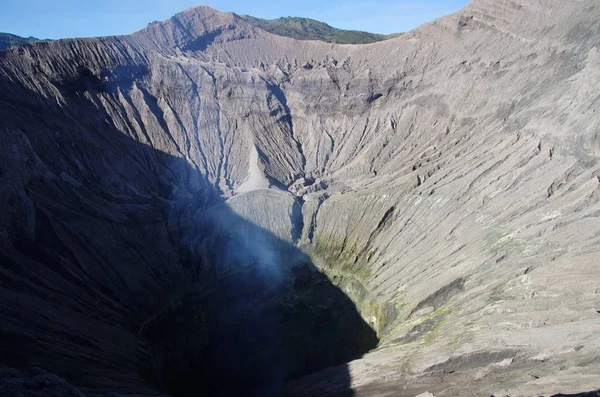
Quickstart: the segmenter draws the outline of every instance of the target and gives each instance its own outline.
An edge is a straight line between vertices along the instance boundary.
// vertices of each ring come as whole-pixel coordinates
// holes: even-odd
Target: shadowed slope
[[[0,79],[1,157],[2,198],[3,206],[0,284],[0,355],[2,364],[25,370],[35,366],[48,369],[87,391],[153,395],[168,393],[175,395],[278,395],[287,380],[356,358],[377,344],[375,333],[362,320],[351,301],[311,264],[311,260],[288,241],[295,226],[295,198],[277,191],[265,204],[273,207],[272,232],[243,219],[235,211],[236,202],[227,203],[194,163],[149,146],[179,147],[170,135],[175,133],[158,114],[158,98],[146,91],[151,80],[150,71],[109,43],[100,53],[126,61],[103,76],[95,76],[92,65],[71,66],[31,87],[4,76]],[[27,389],[27,382],[9,381],[2,386],[6,392]],[[54,379],[31,392],[50,392]],[[161,89],[177,91],[177,79]],[[9,379],[19,379],[15,371],[3,373]],[[204,162],[205,173],[214,165]],[[250,202],[243,207],[253,210]]]

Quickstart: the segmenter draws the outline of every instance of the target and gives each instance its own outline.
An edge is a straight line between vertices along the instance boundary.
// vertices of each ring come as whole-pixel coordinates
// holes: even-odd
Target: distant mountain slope
[[[41,40],[34,37],[25,38],[15,35],[7,33],[0,33],[0,51],[1,51],[13,46],[18,45],[36,42]]]
[[[388,36],[384,35],[360,31],[338,29],[330,26],[328,24],[308,18],[294,17],[284,17],[270,20],[244,15],[240,17],[247,22],[253,25],[271,33],[301,40],[317,40],[341,44],[367,44],[385,40]]]

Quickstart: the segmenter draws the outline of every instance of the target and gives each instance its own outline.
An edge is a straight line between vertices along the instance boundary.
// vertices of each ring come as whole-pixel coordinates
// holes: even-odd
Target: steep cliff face
[[[489,394],[529,395],[597,388],[599,339],[600,127],[596,113],[600,100],[596,87],[600,81],[599,6],[596,1],[475,1],[460,11],[394,39],[367,45],[339,45],[274,36],[234,16],[200,6],[129,36],[41,43],[0,52],[0,269],[0,363],[23,371],[35,366],[57,374],[86,391],[152,395],[198,393],[236,395],[240,384],[257,395],[277,394],[287,381],[287,395],[336,395],[352,389],[355,395],[416,395],[428,390],[438,395]],[[19,371],[3,371],[16,380],[3,387],[20,387]],[[342,366],[375,346],[369,354]]]

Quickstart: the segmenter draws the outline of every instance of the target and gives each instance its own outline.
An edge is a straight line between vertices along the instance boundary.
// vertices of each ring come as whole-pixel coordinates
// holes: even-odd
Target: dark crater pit
[[[212,396],[267,396],[278,395],[282,392],[285,382],[329,367],[339,365],[359,357],[377,345],[376,335],[357,313],[353,303],[310,263],[302,263],[293,267],[288,280],[271,275],[268,265],[253,265],[216,280],[204,290],[184,295],[174,305],[150,320],[141,330],[141,334],[151,347],[152,357],[151,379],[163,390],[175,396],[197,396],[199,391]]]

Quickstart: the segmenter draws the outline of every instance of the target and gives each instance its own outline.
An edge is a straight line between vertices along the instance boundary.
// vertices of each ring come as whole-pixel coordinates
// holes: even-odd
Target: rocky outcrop
[[[597,387],[600,320],[598,250],[600,150],[595,84],[600,78],[597,24],[600,8],[596,2],[474,1],[460,11],[391,40],[367,45],[339,45],[274,36],[234,16],[199,6],[129,36],[59,41],[12,48],[0,54],[0,297],[0,363],[25,372],[34,366],[55,373],[86,392],[157,395],[194,393],[201,389],[216,395],[236,395],[235,385],[247,385],[255,395],[273,395],[284,388],[289,395],[386,395],[462,395],[466,384],[473,395],[532,395],[585,392]]]

